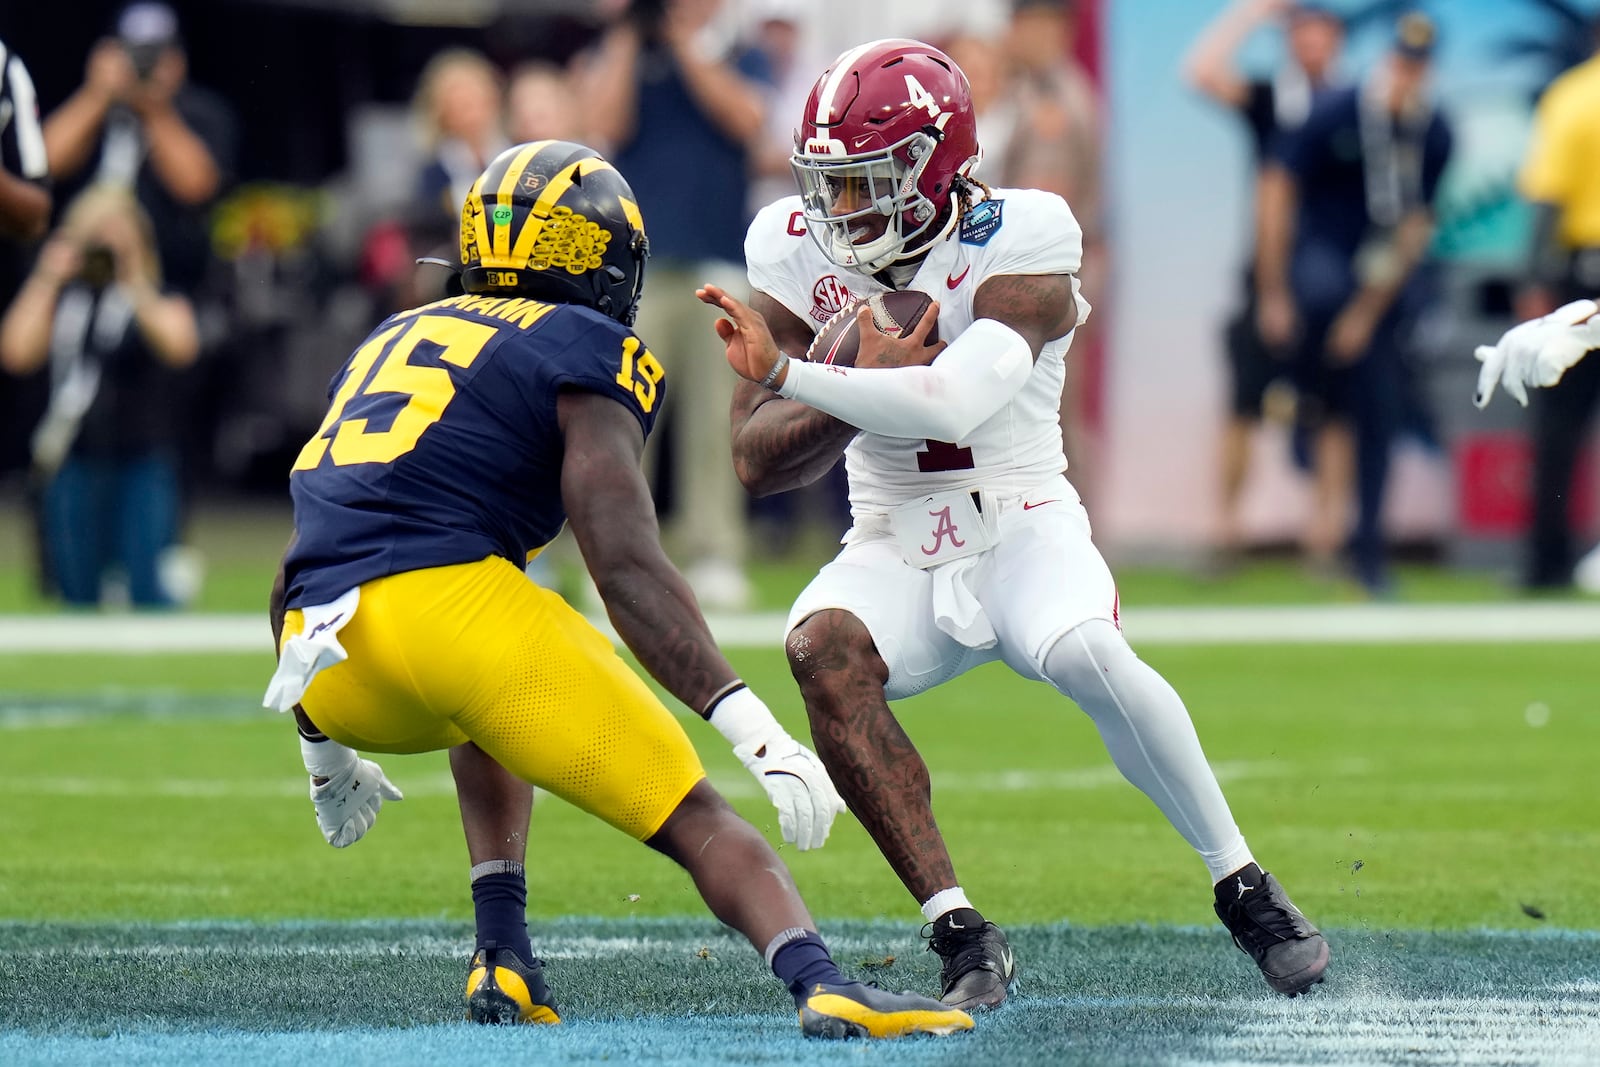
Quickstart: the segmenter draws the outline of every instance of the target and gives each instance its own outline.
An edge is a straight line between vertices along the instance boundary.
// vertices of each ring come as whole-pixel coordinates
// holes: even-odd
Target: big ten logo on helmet
[[[580,274],[600,268],[612,234],[583,215],[575,213],[568,207],[557,205],[543,222],[529,257],[529,267],[534,270],[563,269],[572,274]]]
[[[513,270],[503,270],[497,271],[491,270],[486,272],[486,281],[488,285],[499,287],[514,287],[518,285],[518,273]]]
[[[809,314],[819,322],[825,322],[842,309],[851,299],[852,293],[840,280],[837,275],[829,274],[819,279],[813,287],[813,306]]]

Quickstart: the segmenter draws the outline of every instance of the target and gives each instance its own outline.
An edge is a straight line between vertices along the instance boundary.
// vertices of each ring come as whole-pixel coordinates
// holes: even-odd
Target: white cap
[[[158,0],[143,0],[125,7],[118,19],[116,29],[117,36],[129,45],[161,44],[173,41],[178,37],[178,21],[175,13],[169,5]]]

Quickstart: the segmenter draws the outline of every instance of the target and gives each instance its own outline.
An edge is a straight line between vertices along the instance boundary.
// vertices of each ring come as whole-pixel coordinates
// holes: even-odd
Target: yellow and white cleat
[[[467,1017],[472,1022],[489,1025],[535,1024],[557,1024],[561,1022],[556,1005],[545,984],[541,961],[536,959],[530,964],[525,964],[514,950],[490,943],[477,950],[471,961],[466,987]]]
[[[909,993],[893,993],[872,985],[852,982],[838,985],[816,984],[799,1002],[799,1017],[803,1034],[807,1037],[833,1039],[864,1038],[894,1038],[918,1034],[943,1035],[972,1029],[974,1024],[970,1014],[932,999]]]

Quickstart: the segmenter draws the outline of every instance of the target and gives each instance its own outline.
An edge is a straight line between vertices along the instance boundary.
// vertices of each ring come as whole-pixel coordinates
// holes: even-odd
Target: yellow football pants
[[[652,836],[705,772],[678,720],[616,653],[610,642],[556,594],[531,582],[512,563],[494,556],[478,562],[412,571],[363,583],[357,612],[338,634],[349,659],[317,673],[300,704],[326,735],[357,750],[402,753],[438,750],[473,741],[510,771],[641,840]],[[304,628],[300,611],[289,611],[285,618],[284,640]]]

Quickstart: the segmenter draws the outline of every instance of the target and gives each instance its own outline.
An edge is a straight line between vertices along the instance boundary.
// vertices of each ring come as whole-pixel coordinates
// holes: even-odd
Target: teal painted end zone
[[[1502,1063],[1589,1064],[1600,1050],[1600,935],[1331,931],[1335,959],[1326,985],[1295,1001],[1272,995],[1221,930],[1160,927],[1017,926],[1010,931],[1021,969],[1020,993],[968,1035],[849,1050],[801,1040],[789,1000],[749,947],[707,920],[564,920],[536,925],[535,939],[567,1021],[562,1027],[490,1032],[459,1021],[470,932],[466,925],[438,923],[93,925],[0,924],[0,1063],[223,1064],[439,1064],[475,1062],[562,1064],[947,1064]],[[893,988],[931,989],[937,968],[908,923],[824,923],[836,956],[851,973]]]

